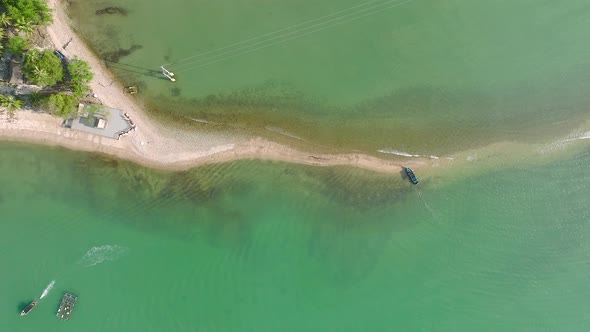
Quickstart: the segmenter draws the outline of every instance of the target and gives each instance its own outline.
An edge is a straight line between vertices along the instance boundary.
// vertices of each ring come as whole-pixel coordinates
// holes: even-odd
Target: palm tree
[[[5,35],[4,34],[4,30],[2,29],[0,29],[0,40],[2,40],[3,39]],[[4,46],[3,43],[0,43],[0,51],[2,50]],[[1,20],[1,15],[2,15],[4,14],[0,14],[0,18]]]
[[[7,107],[8,103],[8,96],[2,95],[0,93],[0,107]]]
[[[33,71],[33,75],[37,83],[41,83],[45,81],[45,80],[48,76],[48,74],[46,70],[38,67],[38,66],[35,65]]]
[[[6,13],[2,13],[1,15],[0,13],[0,25],[6,27],[10,25],[12,20],[9,16],[6,15]]]
[[[22,107],[22,102],[21,100],[17,100],[14,96],[10,96],[0,95],[0,107],[4,107],[10,110],[14,110]]]
[[[16,99],[12,96],[9,96],[9,103],[7,107],[10,110],[8,111],[13,110],[20,109],[22,106],[24,101]]]
[[[7,104],[8,115],[9,119],[14,120],[16,119],[16,110],[21,108],[23,103],[21,100],[16,100],[13,96],[9,96],[8,99],[8,106]]]
[[[14,118],[16,114],[16,110],[22,107],[23,102],[20,100],[15,99],[14,96],[10,96],[0,95],[0,107],[3,107],[7,109],[9,118],[12,119]]]
[[[19,31],[23,32],[27,35],[29,35],[31,34],[33,30],[33,24],[32,26],[31,22],[28,22],[22,17],[21,17],[17,19],[14,25],[15,25],[17,31]]]

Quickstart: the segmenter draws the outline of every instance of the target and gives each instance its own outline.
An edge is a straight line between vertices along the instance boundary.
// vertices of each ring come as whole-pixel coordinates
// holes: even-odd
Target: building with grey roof
[[[102,105],[92,104],[80,104],[79,107],[78,117],[66,121],[65,125],[69,128],[105,137],[116,139],[134,129],[134,124],[124,112],[120,110],[107,107]]]

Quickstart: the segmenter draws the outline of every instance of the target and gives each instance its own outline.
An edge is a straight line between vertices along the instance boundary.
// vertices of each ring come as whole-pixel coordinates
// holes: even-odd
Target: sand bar
[[[88,62],[93,69],[95,76],[90,85],[93,91],[104,105],[127,112],[138,127],[132,134],[119,140],[110,139],[61,127],[61,119],[49,115],[25,111],[17,111],[17,121],[11,122],[0,119],[0,138],[4,140],[25,141],[33,143],[60,146],[71,149],[102,153],[133,161],[145,166],[165,169],[180,170],[208,164],[244,159],[256,159],[271,160],[319,166],[332,166],[345,165],[383,172],[399,172],[402,162],[387,160],[363,154],[319,154],[301,151],[258,137],[254,138],[228,134],[212,134],[171,128],[157,123],[148,117],[139,103],[131,96],[124,93],[123,87],[116,82],[114,77],[83,41],[72,29],[68,18],[59,0],[48,0],[48,4],[53,10],[53,22],[47,29],[52,44],[70,58],[77,57]],[[413,158],[402,163],[416,167],[426,164],[427,160]]]

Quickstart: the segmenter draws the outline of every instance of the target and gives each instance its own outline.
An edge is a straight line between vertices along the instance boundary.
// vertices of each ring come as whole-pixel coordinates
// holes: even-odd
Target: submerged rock
[[[94,13],[97,15],[108,15],[119,14],[125,16],[126,16],[128,12],[127,11],[126,9],[119,7],[106,7],[106,8],[98,10]]]

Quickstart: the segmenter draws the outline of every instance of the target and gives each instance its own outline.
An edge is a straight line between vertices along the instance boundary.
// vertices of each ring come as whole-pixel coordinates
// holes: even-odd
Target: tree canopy
[[[9,26],[12,22],[12,19],[5,13],[1,13],[0,16],[0,26],[5,27]]]
[[[28,48],[28,41],[25,39],[19,36],[15,36],[15,37],[10,38],[6,44],[6,50],[16,55],[16,56],[20,56],[23,54],[24,50]]]
[[[62,93],[58,93],[49,96],[42,105],[46,107],[53,115],[59,116],[65,118],[76,115],[78,108],[78,100],[76,97],[66,94]]]
[[[82,60],[75,58],[68,63],[67,68],[70,76],[70,80],[71,88],[73,92],[76,96],[81,96],[89,90],[88,83],[92,80],[93,76],[90,65],[86,62]]]
[[[8,96],[0,94],[0,107],[5,107],[10,111],[17,109],[22,107],[22,101],[20,100],[15,99],[14,96]]]
[[[27,79],[34,84],[41,86],[51,86],[63,80],[64,72],[62,63],[60,58],[54,54],[49,50],[32,50],[27,53],[23,67],[23,71]]]
[[[51,12],[45,0],[0,0],[0,5],[4,7],[8,16],[13,23],[13,24],[22,26],[27,25],[43,25],[51,22],[52,20]]]
[[[2,107],[6,108],[9,118],[14,118],[16,114],[16,110],[22,107],[23,103],[22,101],[17,99],[13,96],[8,95],[10,96],[2,95],[0,93],[0,107]],[[1,114],[1,109],[0,112]]]

